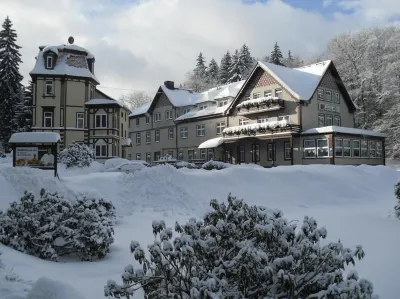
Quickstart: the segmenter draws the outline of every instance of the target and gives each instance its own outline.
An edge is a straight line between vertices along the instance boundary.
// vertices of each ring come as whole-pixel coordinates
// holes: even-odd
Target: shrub
[[[226,163],[223,162],[210,160],[202,165],[202,168],[208,170],[212,170],[214,169],[219,170],[227,168],[232,166],[232,164]]]
[[[369,281],[358,278],[357,273],[353,271],[344,279],[343,270],[348,263],[354,264],[356,258],[360,259],[365,255],[360,245],[354,251],[346,248],[339,242],[333,242],[321,247],[319,241],[327,235],[326,229],[318,227],[314,218],[305,217],[301,226],[286,220],[280,211],[271,211],[259,206],[250,206],[243,201],[229,195],[227,204],[211,200],[212,211],[205,215],[203,221],[190,220],[185,225],[175,224],[175,231],[180,235],[173,239],[172,229],[166,227],[164,222],[153,222],[153,234],[158,237],[148,248],[149,260],[138,242],[132,241],[130,248],[135,258],[144,268],[136,270],[129,264],[122,275],[123,283],[120,285],[110,279],[105,287],[105,296],[130,298],[135,290],[142,286],[147,298],[287,298],[291,299],[308,298],[372,298],[373,288]]]
[[[196,169],[198,168],[194,163],[190,163],[185,161],[179,161],[175,163],[174,166],[179,169],[180,168]]]
[[[400,218],[400,182],[395,185],[395,195],[397,199],[398,202],[396,206],[395,207],[395,213],[398,218]]]
[[[74,142],[62,151],[60,153],[59,157],[60,163],[65,164],[67,168],[74,167],[88,167],[92,163],[94,159],[94,155],[92,150],[87,145]]]
[[[20,202],[13,202],[5,213],[0,212],[0,242],[17,250],[46,259],[57,261],[60,256],[68,254],[76,254],[83,260],[91,260],[96,257],[103,258],[109,250],[109,246],[113,243],[113,225],[112,221],[115,216],[114,207],[111,203],[101,199],[92,198],[85,196],[80,196],[74,204],[55,193],[50,193],[43,189],[40,191],[41,198],[36,201],[33,194],[26,191]]]

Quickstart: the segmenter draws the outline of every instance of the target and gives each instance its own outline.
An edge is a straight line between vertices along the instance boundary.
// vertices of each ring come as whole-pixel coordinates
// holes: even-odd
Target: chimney
[[[174,86],[174,82],[172,81],[165,81],[164,83],[165,87],[171,90],[175,89]]]

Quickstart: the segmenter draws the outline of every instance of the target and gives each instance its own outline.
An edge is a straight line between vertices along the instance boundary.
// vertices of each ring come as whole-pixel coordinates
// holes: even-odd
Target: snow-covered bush
[[[57,193],[50,193],[43,189],[40,191],[41,198],[37,201],[33,194],[26,191],[20,202],[13,202],[5,213],[0,211],[0,242],[17,250],[46,259],[57,261],[59,256],[70,254],[76,254],[83,260],[91,260],[96,257],[100,258],[104,257],[113,241],[113,225],[112,221],[115,216],[113,205],[109,202],[99,199],[83,196],[79,197],[75,203],[66,200]]]
[[[210,160],[202,165],[202,168],[208,170],[212,170],[214,169],[219,170],[227,168],[232,166],[232,164],[226,163],[220,161],[216,161]]]
[[[321,247],[320,240],[328,235],[326,229],[318,227],[317,223],[313,218],[305,217],[301,226],[292,222],[288,222],[280,211],[271,211],[259,206],[250,206],[243,201],[229,195],[227,204],[211,200],[212,211],[205,215],[203,222],[192,219],[183,225],[175,223],[175,230],[179,235],[173,239],[172,229],[167,227],[163,221],[153,221],[153,232],[157,239],[147,248],[150,259],[138,242],[132,241],[130,247],[136,261],[143,265],[142,269],[135,269],[129,264],[122,275],[123,283],[118,284],[110,279],[105,287],[105,296],[131,298],[133,292],[141,286],[148,298],[287,298],[291,299],[320,298],[346,298],[350,299],[373,298],[373,286],[369,281],[362,279],[353,271],[345,278],[343,274],[344,267],[350,263],[354,264],[356,258],[360,259],[365,255],[360,245],[354,250],[346,248],[339,242],[333,242]]]
[[[74,142],[67,146],[62,152],[61,150],[59,157],[60,163],[65,164],[67,168],[72,167],[88,167],[93,162],[94,158],[94,154],[92,150],[87,145]]]
[[[196,169],[199,168],[195,165],[197,164],[187,162],[185,161],[179,161],[175,163],[174,166],[179,169],[180,168]]]

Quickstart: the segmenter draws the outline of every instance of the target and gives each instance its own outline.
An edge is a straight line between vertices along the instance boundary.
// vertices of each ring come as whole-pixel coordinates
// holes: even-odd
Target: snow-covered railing
[[[240,134],[249,135],[254,135],[258,132],[275,131],[279,129],[283,129],[295,127],[296,125],[292,122],[289,120],[282,120],[278,121],[272,121],[261,123],[257,123],[244,125],[225,128],[223,132],[223,135],[242,135]]]
[[[272,105],[275,105],[279,107],[283,107],[284,103],[284,101],[278,97],[275,97],[270,96],[266,97],[262,97],[260,98],[247,100],[240,103],[237,106],[238,109],[244,108],[248,109],[254,107],[266,106],[268,107]]]

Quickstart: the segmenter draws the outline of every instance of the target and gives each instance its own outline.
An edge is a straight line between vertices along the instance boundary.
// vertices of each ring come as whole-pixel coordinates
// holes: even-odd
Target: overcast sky
[[[254,56],[261,58],[270,53],[275,42],[279,43],[283,52],[287,53],[289,49],[294,53],[306,58],[321,53],[330,38],[337,34],[367,27],[392,23],[400,21],[400,0],[57,0],[0,0],[0,20],[9,15],[18,34],[18,44],[22,47],[21,52],[23,60],[21,71],[27,82],[40,45],[56,45],[66,43],[69,36],[73,36],[76,44],[88,48],[96,57],[95,72],[103,87],[103,91],[117,98],[130,90],[141,90],[151,94],[166,80],[173,80],[178,84],[183,81],[185,73],[194,67],[196,57],[201,50],[208,61],[212,56],[219,62],[223,53],[227,50],[233,50],[245,43],[249,46]]]

